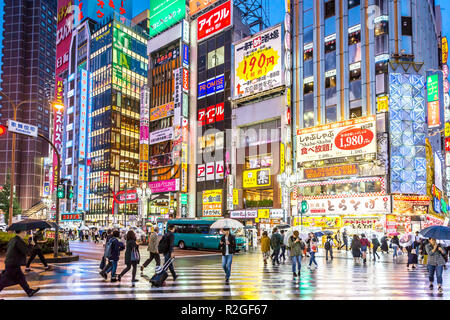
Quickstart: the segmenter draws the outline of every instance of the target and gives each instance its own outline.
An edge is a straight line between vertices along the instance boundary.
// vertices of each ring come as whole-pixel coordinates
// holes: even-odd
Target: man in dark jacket
[[[111,272],[111,282],[116,282],[117,280],[116,275],[117,265],[119,260],[120,252],[120,251],[125,249],[125,247],[123,243],[119,240],[120,236],[120,232],[118,230],[114,230],[116,231],[113,231],[113,236],[109,241],[107,244],[108,247],[108,243],[111,243],[111,246],[110,255],[106,257],[108,260],[108,264],[100,273],[100,274],[106,281],[107,277],[107,273]]]
[[[281,236],[278,232],[278,228],[274,228],[270,243],[273,251],[273,265],[277,264],[280,265],[279,258],[279,256],[281,245],[283,242],[283,240]]]
[[[170,259],[171,259],[173,251],[174,245],[174,234],[173,234],[175,227],[174,225],[168,225],[166,234],[163,237],[160,242],[161,244],[161,242],[165,243],[167,240],[167,245],[166,250],[159,250],[164,256],[164,264]],[[172,275],[174,281],[175,281],[177,277],[176,273],[174,269],[173,263],[169,264],[169,269]]]
[[[106,245],[111,238],[113,237],[111,228],[110,230],[109,228],[106,233],[106,236],[104,245],[104,249],[106,249]],[[106,262],[105,252],[106,253],[105,251],[103,256],[99,267],[101,270],[105,270]]]
[[[21,269],[26,263],[26,256],[28,252],[28,247],[23,239],[26,235],[26,231],[16,231],[16,236],[12,239],[10,241],[8,245],[5,262],[5,271],[1,274],[0,283],[0,292],[6,287],[17,284],[19,284],[27,294],[30,298],[40,290],[40,288],[34,289],[30,288]]]
[[[230,234],[230,229],[223,229],[223,235],[220,242],[220,249],[222,253],[222,265],[225,272],[226,278],[226,283],[229,283],[229,281],[231,270],[232,259],[233,255],[236,251],[236,241],[234,235]]]
[[[342,236],[343,243],[341,247],[340,246],[339,250],[343,248],[345,245],[345,250],[348,251],[348,236],[346,230],[344,230]]]
[[[49,267],[45,258],[42,251],[42,244],[46,243],[46,241],[44,237],[43,229],[41,229],[34,233],[33,238],[31,243],[33,247],[30,257],[26,265],[26,267],[25,271],[27,272],[31,271],[30,266],[37,255],[44,266],[46,271],[50,270],[50,267]]]

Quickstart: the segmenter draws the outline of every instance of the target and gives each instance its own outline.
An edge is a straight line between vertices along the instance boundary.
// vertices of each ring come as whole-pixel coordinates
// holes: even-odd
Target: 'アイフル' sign
[[[231,0],[223,4],[200,16],[197,21],[198,41],[202,40],[226,28],[231,26],[232,16],[232,9]]]

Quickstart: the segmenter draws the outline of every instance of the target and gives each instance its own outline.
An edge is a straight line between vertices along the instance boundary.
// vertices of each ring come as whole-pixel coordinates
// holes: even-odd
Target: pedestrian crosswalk
[[[355,266],[351,260],[337,259],[329,263],[319,260],[319,267],[315,270],[308,270],[307,265],[308,260],[304,259],[300,279],[293,279],[290,262],[279,266],[264,265],[259,254],[236,255],[233,262],[230,283],[225,284],[225,277],[221,264],[220,257],[212,257],[201,262],[193,261],[189,263],[177,261],[174,265],[179,278],[174,282],[170,274],[163,288],[152,288],[148,281],[154,270],[153,264],[146,269],[143,277],[138,273],[139,282],[131,285],[131,271],[124,276],[121,283],[106,281],[98,275],[98,261],[86,260],[56,266],[54,271],[43,273],[42,279],[31,282],[32,287],[40,286],[41,292],[31,299],[44,300],[148,299],[270,299],[362,299],[366,300],[387,299],[445,299],[445,292],[442,297],[428,290],[427,275],[423,267],[413,271],[407,271],[404,265],[376,263],[365,266]],[[1,291],[0,297],[6,299],[27,299],[20,287],[16,286]],[[123,264],[119,262],[118,273],[124,268]],[[446,278],[450,281],[450,276]]]

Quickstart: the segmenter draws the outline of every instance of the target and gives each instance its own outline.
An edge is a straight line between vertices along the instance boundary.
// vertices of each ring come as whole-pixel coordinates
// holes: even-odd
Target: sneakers
[[[430,284],[429,287],[430,290],[433,290],[433,286],[434,288],[433,284]]]
[[[30,298],[36,294],[40,289],[41,288],[36,288],[38,289],[30,289],[32,290],[28,293],[27,294],[29,298],[30,296]]]
[[[113,283],[117,282],[117,278],[111,278],[111,282]]]
[[[121,278],[122,278],[120,274],[117,278],[117,281],[120,282],[121,282]]]
[[[438,288],[438,292],[441,293],[443,293],[443,289],[442,286],[439,286]]]

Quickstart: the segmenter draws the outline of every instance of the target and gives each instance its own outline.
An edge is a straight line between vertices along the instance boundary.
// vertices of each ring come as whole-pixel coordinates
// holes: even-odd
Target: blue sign
[[[204,82],[198,84],[198,99],[217,93],[224,91],[225,87],[224,74],[223,74],[213,78],[212,78]]]
[[[198,84],[198,99],[202,98],[206,96],[206,82],[203,82]]]
[[[441,213],[441,204],[439,200],[435,196],[433,199],[433,207],[435,212],[437,213]]]
[[[43,195],[45,197],[50,195],[50,182],[44,182]]]
[[[216,93],[223,91],[224,91],[225,87],[224,75],[219,75],[221,76],[216,77]]]
[[[18,133],[16,134],[21,134],[33,137],[37,137],[38,133],[38,129],[37,126],[35,126],[28,124],[16,121],[9,119],[8,122],[8,130],[11,132]]]
[[[183,66],[187,68],[189,67],[189,49],[188,45],[184,44],[183,45]]]

